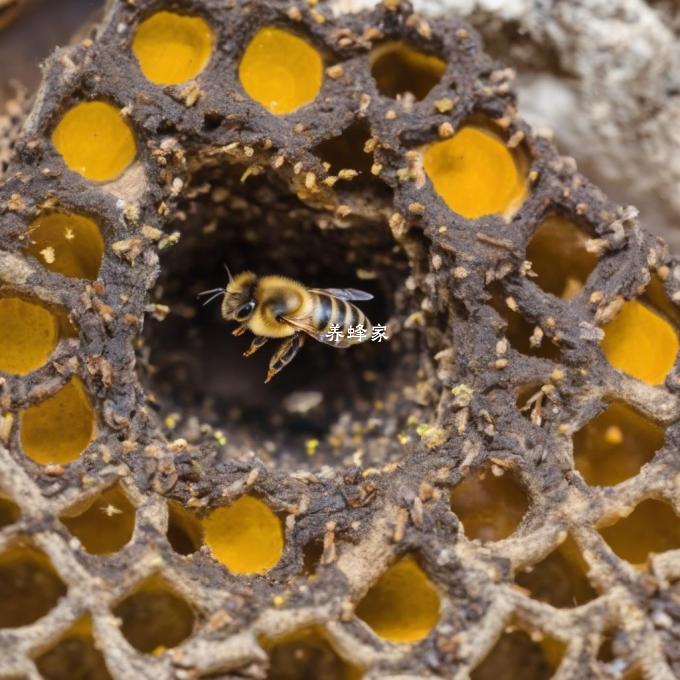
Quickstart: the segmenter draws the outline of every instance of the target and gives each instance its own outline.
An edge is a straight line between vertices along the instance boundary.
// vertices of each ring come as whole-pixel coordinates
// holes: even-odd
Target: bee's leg
[[[302,332],[298,332],[286,339],[272,357],[270,361],[269,368],[265,382],[266,384],[287,365],[291,362],[303,345],[306,336]]]
[[[255,336],[252,341],[250,346],[243,354],[244,357],[247,357],[253,354],[269,340],[269,338],[262,336]]]
[[[239,336],[244,334],[247,330],[247,325],[243,324],[240,325],[240,326],[235,329],[232,333],[235,336]]]

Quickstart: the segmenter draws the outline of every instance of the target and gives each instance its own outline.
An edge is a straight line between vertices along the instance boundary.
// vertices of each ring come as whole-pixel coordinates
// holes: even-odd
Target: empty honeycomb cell
[[[580,291],[597,263],[597,257],[586,250],[587,234],[571,221],[559,216],[551,216],[544,220],[531,239],[528,245],[526,257],[532,264],[532,270],[538,275],[534,280],[543,290],[563,299],[570,299]]]
[[[573,448],[575,465],[587,483],[592,485],[607,486],[617,484],[635,476],[640,470],[642,466],[653,458],[655,452],[664,445],[664,430],[622,402],[614,402],[602,413],[584,425],[573,437]]]
[[[513,533],[521,521],[528,508],[529,504],[525,491],[512,472],[495,467],[483,469],[462,480],[451,490],[451,507],[462,523],[466,537],[473,539],[479,539],[483,541],[495,541],[506,537]]]
[[[61,597],[66,594],[66,587],[49,560],[44,554],[32,548],[20,546],[11,549],[0,556],[0,628],[14,628],[31,624],[44,616],[56,606]]]
[[[178,84],[195,77],[203,70],[210,58],[213,46],[213,31],[205,20],[199,17],[188,16],[166,11],[159,11],[141,23],[132,41],[132,50],[139,63],[142,72],[147,79],[156,84]]]
[[[627,517],[602,523],[599,530],[604,539],[618,556],[634,565],[643,566],[650,555],[680,548],[680,519],[667,502],[654,499],[648,499],[639,503]]]
[[[516,403],[518,411],[535,426],[539,427],[543,424],[545,420],[557,407],[552,405],[552,401],[555,399],[554,392],[554,387],[551,383],[545,384],[540,383],[523,386],[517,390],[517,398]]]
[[[507,323],[505,334],[511,346],[519,352],[528,356],[534,356],[554,361],[558,361],[560,357],[560,350],[553,340],[543,334],[534,342],[531,338],[536,338],[536,325],[529,322],[518,312],[511,310],[506,306],[506,311],[504,317]]]
[[[532,597],[560,608],[577,606],[587,603],[597,596],[586,575],[588,567],[573,539],[569,536],[565,541],[539,563],[516,575],[516,583],[529,591]]]
[[[323,83],[323,61],[318,51],[303,39],[287,31],[271,26],[261,29],[253,38],[245,50],[239,66],[239,78],[246,93],[271,113],[278,115],[288,114],[311,102],[317,97]]]
[[[54,314],[41,306],[16,297],[0,297],[0,371],[13,374],[24,375],[38,368],[44,364],[55,349],[59,334],[58,320]]]
[[[664,318],[636,299],[625,302],[616,316],[603,327],[604,335],[601,346],[606,358],[613,367],[649,384],[655,385],[662,384],[674,364],[679,345],[677,333],[673,326]]]
[[[518,629],[503,635],[485,658],[471,673],[471,680],[515,680],[519,678],[523,680],[546,680],[552,677],[563,656],[564,648],[562,644],[555,640],[542,636],[530,636],[525,632]],[[537,642],[532,637],[540,638]]]
[[[283,552],[284,542],[281,522],[277,515],[260,499],[250,496],[243,496],[229,506],[217,508],[202,521],[205,541],[215,557],[231,571],[237,574],[263,573],[269,570],[277,564]]]
[[[65,464],[76,460],[93,439],[95,432],[95,415],[81,380],[77,377],[73,377],[57,392],[43,401],[22,411],[20,415],[20,437],[23,450],[28,457],[40,464]]]
[[[418,641],[426,637],[437,623],[439,616],[440,598],[437,590],[428,577],[412,556],[406,556],[390,567],[368,591],[356,608],[356,615],[367,623],[377,635],[391,642],[400,643],[408,643]]]
[[[119,485],[115,485],[97,497],[88,499],[83,503],[71,508],[60,516],[60,520],[69,530],[72,534],[78,538],[85,549],[92,554],[107,554],[117,552],[130,541],[134,530],[135,522],[135,509],[130,502]]]
[[[121,631],[130,644],[141,652],[157,655],[180,644],[192,634],[196,617],[191,606],[171,589],[169,585],[159,577],[153,577],[144,583],[138,589],[115,606],[112,613],[121,620]]]
[[[194,515],[179,504],[174,502],[169,502],[168,507],[169,516],[168,521],[167,538],[175,552],[182,555],[188,555],[197,551],[200,547],[203,541],[202,528],[200,522]]]
[[[315,151],[322,161],[328,164],[330,173],[336,174],[343,169],[355,170],[365,176],[370,176],[371,167],[373,162],[373,155],[365,150],[366,144],[370,138],[370,131],[364,122],[355,122],[340,135],[324,141],[315,147]]]
[[[1,529],[14,523],[20,518],[21,511],[18,505],[8,498],[0,494],[0,529]]]
[[[111,676],[108,670],[103,656],[96,644],[92,634],[92,628],[90,618],[85,616],[68,629],[58,642],[38,656],[35,661],[41,676],[45,680],[111,680]]]
[[[98,224],[91,218],[71,213],[54,212],[41,215],[32,222],[29,229],[29,243],[25,251],[37,259],[47,269],[69,277],[93,280],[98,276],[104,250],[104,243]]]
[[[118,108],[104,101],[92,101],[77,104],[65,113],[52,133],[52,142],[69,169],[92,181],[109,181],[118,177],[133,161],[136,153],[136,143],[130,128],[123,118]]]
[[[509,150],[501,138],[491,130],[466,124],[449,139],[432,143],[425,148],[423,154],[424,168],[435,190],[451,210],[465,218],[472,219],[491,214],[501,214],[507,217],[518,209],[526,194],[526,171],[520,155]]]
[[[527,321],[515,307],[511,308],[508,302],[508,297],[499,285],[490,285],[489,289],[491,296],[490,304],[506,323],[505,334],[511,346],[519,352],[528,356],[533,356],[555,361],[560,359],[560,350],[553,340],[546,336],[540,328],[538,336],[536,330],[537,326]]]
[[[417,101],[424,99],[434,86],[439,83],[446,69],[446,63],[438,57],[424,53],[401,41],[391,41],[378,46],[371,52],[371,72],[380,93],[393,99],[411,92]]]
[[[359,680],[363,674],[360,669],[341,658],[333,648],[321,631],[314,628],[299,630],[287,637],[270,641],[262,641],[269,655],[269,668],[266,680]]]

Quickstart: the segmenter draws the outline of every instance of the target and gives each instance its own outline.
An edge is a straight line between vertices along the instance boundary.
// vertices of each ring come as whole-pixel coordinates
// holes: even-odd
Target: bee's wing
[[[310,289],[310,292],[325,292],[339,299],[351,301],[365,301],[373,299],[373,295],[364,291],[352,288],[327,288],[325,289]]]
[[[323,332],[314,327],[309,317],[301,317],[297,318],[291,317],[283,317],[283,320],[298,330],[307,334],[319,342],[335,347],[345,347],[344,338],[337,341],[334,340]]]

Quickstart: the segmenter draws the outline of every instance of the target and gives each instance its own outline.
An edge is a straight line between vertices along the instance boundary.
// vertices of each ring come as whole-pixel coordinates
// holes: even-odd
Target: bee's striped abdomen
[[[335,297],[329,293],[321,292],[314,292],[314,309],[312,317],[313,325],[320,335],[324,337],[332,332],[333,327],[338,327],[340,336],[336,344],[341,347],[357,344],[371,338],[372,324],[360,309],[350,302]],[[357,327],[362,327],[365,334],[357,333]],[[350,337],[350,328],[354,329],[354,334]]]
[[[313,309],[312,322],[317,331],[325,333],[333,322],[335,306],[335,300],[331,295],[324,293],[312,293],[314,302]]]

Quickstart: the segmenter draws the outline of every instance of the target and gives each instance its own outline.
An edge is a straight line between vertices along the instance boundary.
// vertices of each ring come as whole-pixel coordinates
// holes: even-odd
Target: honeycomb
[[[642,231],[633,208],[612,203],[516,111],[511,71],[485,57],[476,33],[453,16],[432,24],[396,0],[362,13],[338,17],[314,1],[113,0],[92,35],[53,53],[0,185],[0,678],[317,678],[325,680],[447,678],[674,678],[680,676],[680,499],[678,342],[680,266],[662,241]],[[374,323],[386,323],[389,340],[340,351],[312,341],[270,385],[262,383],[268,356],[241,357],[248,341],[232,337],[216,306],[201,307],[195,295],[226,282],[223,266],[291,276],[310,286],[361,287],[375,296],[362,307]]]

